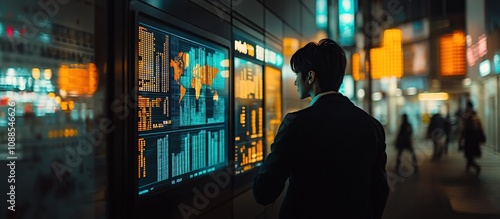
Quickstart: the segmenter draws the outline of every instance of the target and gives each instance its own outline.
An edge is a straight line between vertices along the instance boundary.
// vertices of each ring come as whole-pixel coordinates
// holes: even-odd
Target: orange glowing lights
[[[65,91],[69,96],[78,96],[85,95],[89,96],[93,95],[97,88],[98,82],[98,72],[95,64],[93,62],[88,64],[77,64],[61,65],[59,69],[59,79],[58,81],[60,89]]]
[[[450,76],[463,75],[466,73],[465,64],[466,66],[465,53],[465,34],[461,31],[455,31],[454,33],[446,35],[440,38],[439,44],[440,46],[440,72],[441,76]]]
[[[77,137],[78,135],[78,129],[74,128],[68,128],[64,129],[59,129],[55,130],[51,129],[47,131],[47,134],[48,138],[52,139],[57,138],[66,138]]]
[[[373,79],[380,79],[386,77],[392,77],[401,78],[403,75],[403,66],[402,43],[402,31],[399,29],[388,29],[383,32],[382,46],[378,48],[374,48],[370,50],[371,68],[371,75]]]
[[[353,78],[355,81],[364,80],[365,78],[365,74],[361,72],[361,58],[359,53],[354,53],[352,56],[352,74]]]
[[[294,54],[299,48],[299,40],[295,38],[284,38],[283,41],[283,55],[288,56],[290,56]]]

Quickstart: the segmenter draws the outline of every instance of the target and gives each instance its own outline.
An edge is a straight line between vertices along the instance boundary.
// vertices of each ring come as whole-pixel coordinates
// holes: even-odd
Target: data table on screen
[[[138,118],[137,129],[138,133],[137,140],[138,185],[140,195],[161,190],[166,190],[193,180],[200,176],[225,168],[228,162],[227,140],[228,134],[229,72],[228,49],[179,30],[164,26],[157,26],[147,23],[139,22],[138,28],[137,61],[137,112]]]

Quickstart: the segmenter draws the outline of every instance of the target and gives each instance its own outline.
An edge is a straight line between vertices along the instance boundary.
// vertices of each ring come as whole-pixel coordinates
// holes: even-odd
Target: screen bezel
[[[197,215],[201,215],[226,202],[232,198],[233,176],[231,165],[232,155],[231,151],[232,127],[232,107],[233,103],[232,97],[233,89],[232,78],[228,79],[228,100],[226,104],[228,108],[226,126],[227,135],[226,140],[227,159],[226,166],[222,169],[213,172],[213,176],[225,176],[229,177],[229,183],[225,187],[219,186],[216,195],[210,194],[206,206],[201,206],[193,207],[196,198],[199,198],[197,191],[203,193],[207,189],[213,189],[214,179],[211,175],[205,175],[161,192],[149,195],[138,195],[138,181],[136,172],[138,169],[136,143],[138,140],[138,132],[137,127],[131,127],[133,135],[133,142],[128,148],[134,151],[130,160],[134,163],[132,171],[136,174],[128,174],[134,177],[133,194],[135,206],[135,215],[142,217],[146,215],[153,217],[154,215],[159,213],[168,218],[181,218],[182,214],[179,209],[181,207],[189,213],[191,209]],[[138,30],[139,22],[146,22],[149,24],[155,24],[158,28],[163,26],[216,45],[225,48],[228,53],[228,59],[232,60],[232,52],[230,40],[224,38],[186,22],[148,5],[138,2],[133,2],[130,7],[132,23],[134,27],[130,37],[132,42],[133,47],[130,59],[132,62],[130,68],[134,72],[131,75],[134,87],[136,87],[138,82],[137,70],[138,66],[138,60],[137,56],[138,46]],[[137,124],[138,118],[134,115],[132,124]],[[228,71],[233,73],[231,60]],[[134,97],[138,97],[138,91],[135,89]],[[137,106],[134,111],[137,116]]]

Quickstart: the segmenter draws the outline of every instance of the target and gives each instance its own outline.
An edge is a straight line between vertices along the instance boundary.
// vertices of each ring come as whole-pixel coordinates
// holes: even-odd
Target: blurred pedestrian
[[[469,171],[471,167],[475,168],[477,176],[480,174],[481,168],[479,164],[474,159],[481,157],[481,150],[480,145],[486,142],[486,137],[480,120],[477,114],[473,109],[473,102],[467,102],[465,111],[463,114],[462,119],[460,133],[459,143],[463,150],[465,158],[467,159],[466,170]]]
[[[412,125],[409,123],[407,114],[402,114],[401,118],[402,118],[401,124],[396,138],[395,144],[398,152],[397,151],[396,173],[400,173],[401,164],[402,160],[402,155],[405,150],[407,150],[411,155],[412,161],[411,159],[413,170],[413,172],[418,172],[417,159],[414,150],[412,142],[413,130]]]
[[[441,158],[444,148],[446,141],[446,122],[439,112],[436,113],[431,116],[429,125],[427,129],[427,138],[431,139],[433,143],[433,151],[432,160],[437,160]]]
[[[447,155],[449,150],[449,144],[451,140],[451,135],[452,125],[453,125],[451,117],[449,113],[448,113],[444,119],[445,119],[445,124],[444,133],[446,137],[445,136],[445,140],[443,150],[443,154]]]

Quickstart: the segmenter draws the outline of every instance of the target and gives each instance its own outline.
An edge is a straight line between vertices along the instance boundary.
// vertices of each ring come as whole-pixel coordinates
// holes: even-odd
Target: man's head
[[[402,121],[406,121],[404,122],[408,121],[408,117],[406,113],[403,113],[402,116]]]
[[[291,69],[297,74],[297,78],[295,82],[299,90],[299,94],[301,99],[311,96],[310,93],[313,92],[313,84],[317,85],[318,93],[329,91],[338,91],[343,81],[346,65],[346,59],[344,51],[338,43],[330,39],[321,39],[318,43],[314,42],[309,43],[295,52],[292,56],[290,61]]]
[[[466,110],[473,110],[474,105],[473,105],[472,101],[468,100],[466,103]]]

